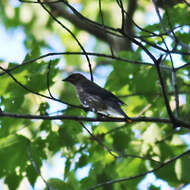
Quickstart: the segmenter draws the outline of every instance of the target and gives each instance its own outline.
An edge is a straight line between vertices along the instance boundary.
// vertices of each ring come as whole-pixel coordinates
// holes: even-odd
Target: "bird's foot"
[[[133,121],[132,122],[131,118],[127,117],[125,117],[125,119],[128,123],[132,123]]]

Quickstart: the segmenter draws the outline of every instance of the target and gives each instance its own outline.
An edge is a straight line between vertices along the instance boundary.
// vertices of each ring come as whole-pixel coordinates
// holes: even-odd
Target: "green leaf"
[[[160,187],[157,187],[153,185],[152,184],[149,188],[149,190],[160,190]]]
[[[74,139],[72,132],[70,129],[67,129],[71,126],[67,125],[68,126],[64,128],[59,130],[59,135],[61,140],[62,138],[62,142],[63,146],[70,147],[70,148],[73,147],[76,142],[77,142],[76,139]]]
[[[125,62],[119,61],[115,61],[113,66],[113,70],[109,76],[106,83],[106,88],[107,88],[111,91],[117,91],[121,89],[126,85],[129,85],[130,83],[131,78],[129,77],[133,75],[133,73],[137,72],[138,68],[133,65],[134,64],[129,64]],[[131,53],[131,52],[123,52],[121,53],[122,57],[129,59],[137,59],[136,55]]]
[[[66,183],[63,181],[59,179],[55,178],[52,178],[47,181],[47,182],[51,188],[52,187],[53,189],[60,190],[64,190],[62,189],[66,190],[75,189],[74,185]],[[46,186],[45,190],[48,190]]]
[[[163,21],[162,19],[164,25],[170,27],[171,27],[172,24],[172,27],[176,26],[177,24],[184,25],[189,25],[190,15],[189,11],[187,11],[188,7],[184,6],[180,7],[182,6],[176,6],[176,7],[168,9],[168,14],[170,19],[170,23],[168,23],[168,18],[167,14],[164,14],[163,19]],[[182,18],[184,19],[181,19]]]
[[[71,160],[69,159],[67,159],[65,163],[64,177],[64,180],[68,175],[70,170],[71,164]]]
[[[38,175],[33,165],[29,164],[31,165],[27,165],[26,172],[26,176],[32,186],[34,187],[36,181],[38,177]]]
[[[189,162],[190,164],[190,159],[189,155],[185,155],[187,156],[184,156],[176,161],[175,168],[175,172],[178,180],[184,183],[188,183],[190,181],[189,170],[190,172],[190,167]]]
[[[118,165],[116,170],[118,174],[119,177],[121,178],[126,177],[130,177],[135,176],[139,174],[144,173],[146,171],[147,171],[145,166],[145,162],[143,160],[136,158],[134,159],[126,159],[128,160],[124,159],[122,163]],[[126,181],[125,189],[127,187],[129,187],[131,189],[133,189],[134,186],[135,188],[137,184],[141,181],[143,177],[140,178],[139,178],[132,180]]]
[[[46,102],[42,102],[44,103],[41,103],[38,110],[40,113],[40,115],[47,115],[49,107],[49,104]]]
[[[79,99],[78,98],[76,94],[76,91],[73,85],[69,84],[65,84],[64,87],[62,95],[61,93],[61,97],[60,99],[69,103],[71,103],[75,105],[79,105],[81,104]]]
[[[45,120],[41,123],[40,128],[42,130],[44,130],[48,132],[52,130],[52,125],[51,121]]]
[[[83,156],[81,156],[77,165],[78,168],[81,168],[85,166],[88,162],[88,157],[87,159],[88,156],[84,154],[81,155]]]
[[[160,29],[160,24],[151,24],[153,25],[149,25],[143,28],[145,30],[142,31],[139,33],[142,35],[146,35],[150,33],[148,33],[145,31],[143,31],[146,30],[152,32],[153,32],[157,31],[155,32],[160,31],[161,27]]]
[[[3,138],[0,139],[0,177],[6,176],[5,177],[5,182],[9,187],[11,189],[16,189],[22,179],[22,175],[21,172],[25,170],[24,169],[27,164],[28,157],[27,153],[28,143],[28,138],[27,140],[24,136],[18,135],[10,135],[10,136]],[[20,172],[15,172],[17,171],[16,168],[20,170]]]
[[[173,162],[161,168],[155,172],[155,175],[159,178],[164,180],[168,182],[169,184],[170,185],[175,187],[179,185],[179,180],[178,182],[177,176],[175,170],[175,163]]]
[[[19,176],[14,172],[10,174],[6,177],[4,182],[6,183],[4,184],[7,184],[9,188],[9,190],[13,190],[17,189],[22,179],[22,176]]]
[[[138,175],[138,174],[146,171],[145,165],[143,160],[136,158],[134,159],[129,159],[125,160],[118,166],[116,171],[117,171],[119,176],[122,177],[128,177],[136,175]]]
[[[122,131],[118,131],[114,133],[113,138],[113,140],[114,144],[113,142],[114,149],[116,149],[118,151],[125,151],[123,150],[127,149],[128,143],[129,145],[131,138],[130,139],[130,135],[127,134]]]

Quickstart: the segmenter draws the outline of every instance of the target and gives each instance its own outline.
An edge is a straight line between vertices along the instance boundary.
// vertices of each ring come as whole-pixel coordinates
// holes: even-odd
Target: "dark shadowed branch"
[[[22,67],[37,61],[47,57],[66,55],[85,55],[84,52],[51,52],[53,53],[48,53],[32,59],[27,60],[20,64],[9,69],[6,69],[6,72],[1,72],[0,75],[1,76],[8,73],[9,72],[11,72]],[[123,62],[134,64],[141,65],[145,65],[154,67],[154,64],[153,64],[149,62],[144,62],[136,60],[132,60],[124,58],[114,56],[106,54],[101,53],[87,52],[88,56],[92,56],[106,58],[112,60],[125,61]],[[160,66],[165,69],[170,69],[169,67],[162,65]]]
[[[177,84],[176,73],[174,65],[173,59],[167,44],[164,38],[162,37],[161,36],[163,43],[168,51],[170,53],[168,53],[170,60],[172,64],[172,73],[171,71],[172,79],[172,83],[174,90],[175,94],[174,92],[175,97],[176,109],[176,116],[179,117],[179,101],[178,88]],[[163,22],[163,20],[160,13],[159,9],[156,4],[155,0],[152,0],[157,14],[163,31],[167,33],[168,33],[168,29],[165,26]],[[167,8],[165,9],[167,18],[171,33],[173,34],[168,36],[172,38],[173,39],[174,39],[175,44],[176,42],[176,46],[179,41],[176,36],[174,32],[173,31],[172,25],[168,14]]]
[[[80,121],[99,122],[127,122],[125,118],[115,118],[111,117],[99,118],[81,117],[77,116],[70,116],[58,115],[54,116],[42,115],[22,114],[6,112],[0,112],[0,118],[3,117],[19,119],[25,119],[44,120],[69,120]],[[171,120],[166,118],[147,117],[130,117],[130,120],[133,122],[148,122],[163,123],[172,124]],[[176,119],[175,122],[178,126],[190,129],[190,123],[188,122],[183,121],[179,119]]]
[[[162,57],[161,55],[159,59],[155,61],[155,63],[157,70],[158,76],[160,83],[164,99],[166,108],[170,119],[174,126],[175,128],[176,126],[174,125],[176,125],[175,121],[175,117],[173,115],[169,102],[167,95],[167,93],[165,85],[161,72],[159,65],[162,61]]]

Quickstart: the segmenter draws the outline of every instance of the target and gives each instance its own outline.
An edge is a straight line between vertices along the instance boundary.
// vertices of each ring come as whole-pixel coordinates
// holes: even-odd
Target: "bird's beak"
[[[61,80],[65,82],[68,81],[67,78]]]
[[[70,79],[68,77],[62,80],[64,82],[70,82],[71,83]]]

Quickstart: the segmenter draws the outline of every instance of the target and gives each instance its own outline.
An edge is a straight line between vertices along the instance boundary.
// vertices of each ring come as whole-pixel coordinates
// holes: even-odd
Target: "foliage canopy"
[[[107,189],[111,190],[132,189],[138,189],[141,181],[145,178],[146,174],[153,172],[155,176],[175,188],[187,185],[190,181],[189,168],[190,157],[188,148],[189,144],[185,142],[183,136],[189,136],[190,122],[190,111],[189,107],[190,97],[189,56],[190,32],[190,4],[186,1],[155,0],[151,1],[145,0],[141,1],[133,0],[124,1],[120,0],[91,0],[87,0],[31,1],[13,1],[5,0],[0,2],[0,13],[1,23],[9,34],[19,28],[24,34],[24,46],[27,53],[22,62],[7,62],[1,59],[0,66],[0,102],[1,106],[0,121],[0,176],[11,190],[18,189],[22,180],[26,178],[33,187],[39,177],[44,179],[45,189]],[[123,107],[126,113],[131,117],[132,123],[127,123],[121,119],[109,120],[109,118],[98,119],[90,120],[90,114],[81,107],[74,89],[71,85],[63,83],[62,79],[72,72],[80,72],[103,86],[122,99],[128,105]],[[65,160],[62,179],[55,178],[45,179],[44,173],[39,170],[43,167],[43,161],[52,159],[59,151]],[[85,167],[90,169],[82,179],[76,175]],[[150,183],[149,189],[159,189]],[[157,59],[163,54],[162,60]]]

